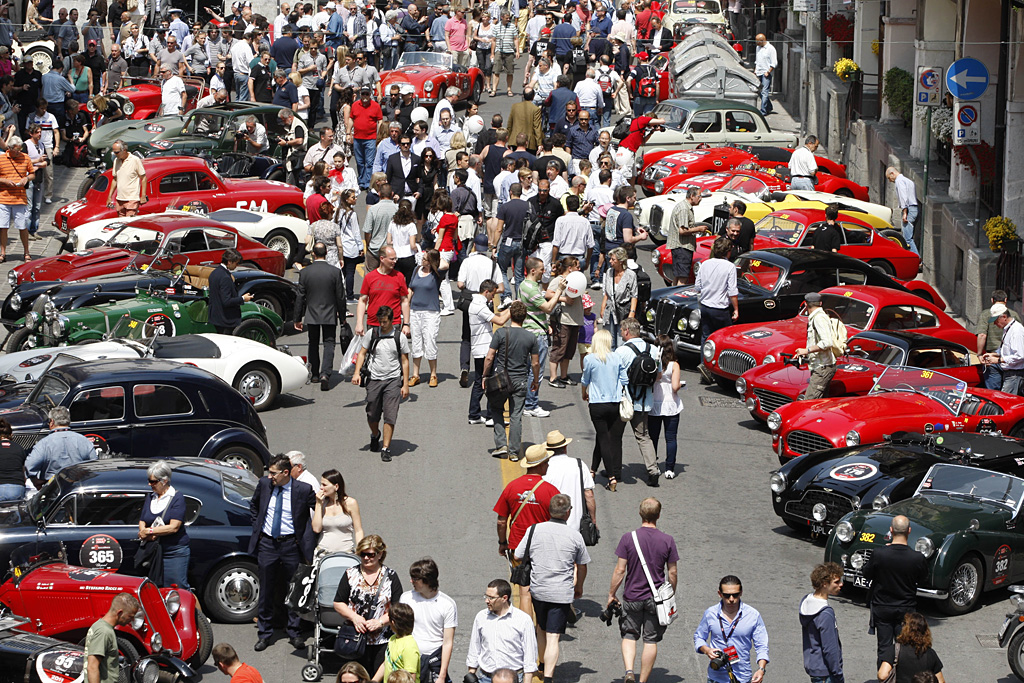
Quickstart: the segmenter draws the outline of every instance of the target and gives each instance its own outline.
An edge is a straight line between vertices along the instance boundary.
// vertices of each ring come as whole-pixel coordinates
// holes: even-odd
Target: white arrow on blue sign
[[[962,58],[952,63],[946,74],[946,81],[947,89],[955,98],[963,100],[972,100],[980,98],[987,89],[989,82],[989,73],[987,68],[981,61],[971,58]]]

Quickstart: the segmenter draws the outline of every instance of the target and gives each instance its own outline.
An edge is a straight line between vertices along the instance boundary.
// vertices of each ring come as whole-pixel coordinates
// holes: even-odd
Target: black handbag
[[[456,308],[468,314],[471,303],[472,303],[473,293],[467,289],[461,290],[459,298],[456,304]]]
[[[289,583],[285,598],[285,605],[288,610],[300,614],[306,614],[312,611],[317,599],[316,582],[318,571],[318,565],[299,564]]]
[[[530,527],[528,534],[526,549],[524,556],[519,564],[513,567],[511,571],[510,582],[516,585],[523,586],[529,586],[531,581],[532,563],[530,556],[530,547],[534,531],[536,524]]]
[[[503,361],[503,365],[501,371],[495,371],[484,380],[484,390],[486,394],[495,395],[512,395],[512,382],[509,374],[507,370],[508,362],[508,349],[510,332],[506,328],[506,341],[504,346]]]
[[[339,629],[335,642],[334,649],[334,653],[344,660],[355,660],[359,659],[364,655],[366,646],[366,635],[357,632],[352,622],[346,621]]]
[[[582,461],[577,459],[580,472],[580,500],[584,501],[579,530],[586,546],[594,546],[598,544],[600,537],[600,532],[597,526],[592,519],[590,513],[585,504],[585,494]]]

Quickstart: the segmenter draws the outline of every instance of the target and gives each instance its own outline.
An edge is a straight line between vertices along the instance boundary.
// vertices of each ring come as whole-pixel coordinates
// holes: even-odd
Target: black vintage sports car
[[[266,432],[252,403],[213,374],[195,367],[171,361],[150,359],[82,361],[50,369],[41,378],[22,405],[0,413],[13,427],[15,440],[27,451],[48,433],[47,411],[53,406],[67,406],[70,411],[72,429],[91,438],[100,452],[118,453],[150,458],[193,456],[232,463],[261,475],[271,456],[267,446]]]
[[[7,566],[17,549],[39,542],[64,544],[70,564],[134,574],[134,558],[139,549],[138,522],[145,496],[150,490],[146,473],[153,460],[110,458],[67,467],[46,483],[38,493],[26,502],[0,503],[0,566]],[[214,621],[229,623],[249,623],[256,614],[259,588],[256,559],[247,552],[252,528],[248,506],[258,481],[251,472],[214,461],[195,458],[167,459],[172,471],[172,485],[186,500],[186,525],[191,547],[189,581],[206,614]],[[97,541],[87,541],[99,535],[103,537],[104,562],[92,561]]]
[[[792,459],[771,475],[770,486],[774,511],[790,528],[818,535],[827,534],[844,515],[859,509],[882,509],[891,503],[911,497],[927,472],[935,463],[954,463],[974,466],[1018,476],[1024,472],[1024,441],[989,433],[946,433],[922,434],[901,432],[890,436],[884,443],[821,451]]]
[[[923,281],[901,282],[891,278],[867,263],[841,254],[800,248],[774,248],[749,252],[736,259],[739,306],[739,322],[748,323],[782,320],[796,316],[801,308],[805,294],[835,286],[868,285],[884,287],[913,293],[941,307],[943,303],[938,293]],[[700,310],[695,285],[657,289],[652,292],[643,322],[645,333],[651,339],[665,333],[674,339],[679,350],[695,354],[700,353]]]
[[[205,283],[192,274],[195,269],[189,267],[184,256],[156,260],[143,269],[130,264],[123,272],[77,281],[25,282],[19,285],[9,282],[13,288],[0,307],[0,321],[12,332],[16,327],[16,322],[33,310],[51,322],[60,311],[114,302],[136,297],[136,290],[164,292],[169,298],[187,297],[191,300],[198,296]],[[251,293],[254,302],[272,310],[284,319],[289,319],[297,296],[297,284],[285,278],[262,271],[240,267],[232,273],[240,294]],[[286,333],[294,328],[285,324]]]

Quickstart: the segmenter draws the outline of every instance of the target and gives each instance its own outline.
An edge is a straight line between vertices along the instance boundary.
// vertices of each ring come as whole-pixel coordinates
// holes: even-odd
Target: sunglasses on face
[[[378,555],[377,554],[376,552],[361,552],[363,553],[359,553],[359,554],[361,558],[370,559],[374,558]]]
[[[742,594],[740,591],[735,593],[721,593],[723,600],[739,600]]]
[[[148,479],[149,486],[150,485],[154,485],[160,482],[156,479]]]

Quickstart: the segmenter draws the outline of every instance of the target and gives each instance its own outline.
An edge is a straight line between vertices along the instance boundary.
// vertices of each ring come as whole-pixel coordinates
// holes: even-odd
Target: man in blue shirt
[[[373,166],[373,172],[375,173],[384,171],[387,161],[392,155],[401,151],[399,143],[402,127],[397,121],[392,121],[389,126],[389,137],[381,141],[377,148]]]
[[[611,18],[607,16],[607,12],[606,7],[602,6],[597,9],[595,17],[590,21],[590,30],[591,38],[602,38],[607,39],[610,33],[612,26],[612,22]]]
[[[283,69],[279,68],[275,72],[274,76],[276,85],[272,103],[275,105],[291,109],[295,111],[298,104],[298,97],[297,88],[293,82],[288,77],[287,72]]]
[[[694,634],[694,647],[697,652],[706,655],[712,662],[721,654],[728,656],[735,679],[743,682],[760,683],[764,676],[769,659],[768,636],[762,617],[757,610],[742,602],[742,584],[737,576],[727,575],[721,579],[718,593],[722,601],[706,610]],[[730,677],[726,667],[715,669],[708,665],[708,680],[717,683],[728,683]],[[752,645],[756,652],[758,669],[751,674],[750,653]]]
[[[169,31],[177,38],[178,44],[184,46],[185,39],[191,34],[188,26],[181,18],[181,10],[177,8],[172,8],[168,11],[172,18],[169,27]]]
[[[569,128],[567,142],[573,160],[589,159],[590,152],[598,146],[600,132],[597,126],[592,126],[590,121],[591,113],[588,109],[578,113],[578,122]]]
[[[42,76],[41,81],[42,97],[47,101],[49,110],[57,119],[59,128],[63,128],[65,103],[66,97],[73,95],[75,91],[70,82],[55,69],[52,69]]]
[[[566,13],[563,18],[563,22],[553,29],[550,42],[554,45],[557,62],[563,67],[568,64],[570,57],[572,48],[570,40],[578,34],[572,23],[572,13]],[[564,68],[558,72],[563,73]]]
[[[279,68],[290,72],[296,52],[300,49],[300,45],[294,37],[297,28],[291,24],[287,24],[282,31],[283,36],[275,40],[271,48],[271,56],[277,64]]]
[[[328,21],[327,28],[328,34],[326,43],[335,49],[342,44],[345,22],[343,15],[334,8],[328,7],[327,11],[331,14]]]
[[[429,37],[435,52],[446,52],[445,27],[447,22],[450,18],[450,11],[449,6],[443,2],[437,7],[437,14],[430,26]]]
[[[70,430],[70,414],[68,408],[58,405],[48,412],[50,434],[37,442],[25,462],[25,469],[33,479],[38,488],[63,468],[78,463],[97,459],[96,450],[92,442],[86,437]]]
[[[418,7],[413,3],[409,3],[406,16],[400,22],[401,33],[404,33],[405,37],[403,52],[422,51],[426,49],[425,43],[426,23],[426,18],[420,16]]]

